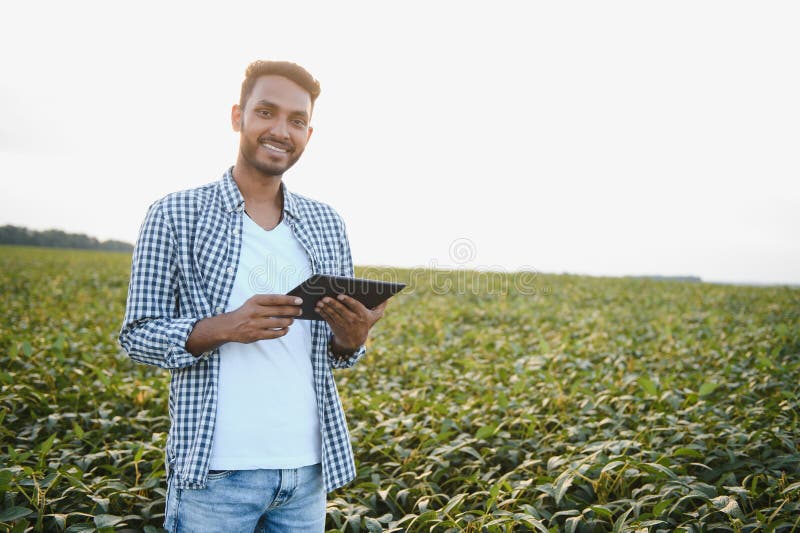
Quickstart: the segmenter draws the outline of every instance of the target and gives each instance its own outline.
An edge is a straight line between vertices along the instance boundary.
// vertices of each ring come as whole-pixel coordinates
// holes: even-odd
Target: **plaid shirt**
[[[150,206],[134,250],[126,311],[119,338],[120,344],[133,360],[171,370],[169,409],[171,425],[167,441],[166,458],[167,471],[178,489],[204,488],[209,467],[218,396],[219,349],[213,350],[196,357],[185,350],[185,343],[197,320],[224,312],[233,286],[241,250],[244,200],[233,178],[231,167],[219,181],[197,188],[170,194]],[[330,327],[323,321],[311,321],[312,362],[319,419],[322,433],[322,469],[326,490],[331,491],[355,478],[355,466],[345,418],[331,369],[350,367],[366,353],[363,346],[349,358],[337,359],[329,353]],[[313,273],[353,276],[352,260],[343,221],[330,206],[289,192],[282,184],[286,221],[308,254]]]

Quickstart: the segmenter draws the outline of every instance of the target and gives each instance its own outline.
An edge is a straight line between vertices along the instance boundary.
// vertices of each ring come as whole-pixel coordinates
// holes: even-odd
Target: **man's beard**
[[[255,146],[246,146],[241,149],[241,154],[247,163],[253,168],[264,175],[272,177],[280,177],[297,162],[301,154],[295,151],[289,152],[286,162],[279,162],[265,161],[263,158],[259,157],[259,153],[262,149],[259,144]]]

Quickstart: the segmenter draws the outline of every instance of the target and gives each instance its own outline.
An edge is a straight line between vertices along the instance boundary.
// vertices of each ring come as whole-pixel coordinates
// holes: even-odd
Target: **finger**
[[[341,304],[337,305],[336,301],[330,301],[326,304],[320,301],[320,314],[324,313],[324,317],[333,330],[340,332],[348,328],[360,319]]]
[[[295,296],[276,294],[256,294],[250,298],[251,301],[261,306],[296,306],[302,304],[302,298]]]
[[[336,299],[343,304],[346,308],[353,312],[357,314],[362,314],[363,311],[367,311],[367,309],[362,303],[355,299],[351,297],[344,294],[339,294]]]
[[[289,305],[291,306],[258,306],[257,316],[266,317],[292,317],[302,315],[302,308],[298,306]]]
[[[322,299],[316,304],[315,310],[332,326],[338,323],[341,319],[338,313],[335,312],[332,306],[324,303]]]
[[[328,308],[331,312],[335,314],[345,321],[353,321],[358,319],[360,316],[349,309],[340,301],[329,298],[325,298],[320,302],[322,308]]]
[[[293,318],[287,318],[271,317],[263,320],[263,328],[268,329],[287,328],[293,324],[294,320]]]
[[[335,330],[340,328],[342,319],[338,314],[332,312],[330,306],[318,306],[316,309],[317,313],[326,321],[331,328]]]
[[[257,340],[269,340],[279,338],[287,334],[289,330],[288,326],[287,328],[265,329],[261,331],[259,335]]]

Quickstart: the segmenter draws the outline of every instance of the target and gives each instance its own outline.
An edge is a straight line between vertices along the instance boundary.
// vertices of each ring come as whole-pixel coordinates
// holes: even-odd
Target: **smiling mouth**
[[[289,149],[284,147],[278,146],[278,145],[266,142],[261,142],[261,146],[273,152],[285,154],[289,152]]]

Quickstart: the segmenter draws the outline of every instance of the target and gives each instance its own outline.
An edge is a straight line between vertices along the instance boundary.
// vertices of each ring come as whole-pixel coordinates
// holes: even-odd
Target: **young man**
[[[171,369],[169,408],[171,424],[166,451],[168,486],[165,527],[169,531],[324,531],[326,493],[354,479],[355,468],[344,415],[331,370],[351,366],[363,356],[369,330],[383,314],[385,303],[371,310],[347,296],[323,300],[317,309],[325,321],[293,320],[299,313],[301,300],[284,294],[314,273],[353,276],[352,260],[343,220],[329,206],[289,192],[281,180],[284,173],[300,158],[312,132],[310,117],[321,87],[307,71],[294,63],[257,61],[248,66],[239,101],[232,109],[232,127],[241,137],[236,163],[215,183],[168,195],[150,206],[134,252],[126,312],[119,341],[134,361]]]

